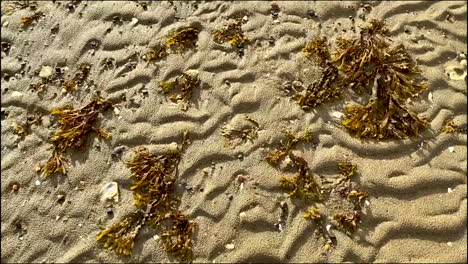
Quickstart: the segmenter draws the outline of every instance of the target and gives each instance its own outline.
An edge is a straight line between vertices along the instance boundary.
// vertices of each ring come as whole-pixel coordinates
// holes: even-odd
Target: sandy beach
[[[29,1],[1,1],[1,263],[86,263],[175,262],[180,260],[164,250],[159,232],[144,224],[139,231],[130,256],[122,256],[105,249],[97,237],[100,232],[137,211],[128,161],[135,157],[137,148],[145,147],[152,153],[170,152],[180,145],[184,131],[190,131],[190,141],[177,164],[174,196],[181,198],[177,208],[196,227],[192,237],[194,263],[352,262],[363,263],[467,263],[467,132],[443,133],[444,126],[450,120],[461,127],[467,127],[467,3],[463,1],[234,1],[230,2],[176,1]],[[316,34],[326,37],[329,43],[366,25],[372,19],[385,20],[392,43],[403,44],[420,69],[428,88],[408,103],[408,108],[427,120],[429,126],[415,137],[382,140],[358,139],[342,125],[344,107],[355,98],[348,95],[305,111],[285,90],[285,85],[310,85],[321,76],[321,67],[301,51]],[[315,221],[304,217],[308,206],[293,199],[280,185],[280,176],[294,174],[281,166],[273,167],[264,158],[285,139],[285,129],[301,136],[307,128],[311,131],[312,143],[304,139],[290,152],[306,161],[313,175],[337,183],[338,163],[348,161],[356,166],[358,174],[353,179],[359,191],[367,193],[359,225],[351,236],[336,228],[332,235],[327,222],[321,222],[330,233],[321,235]],[[59,130],[58,118],[50,111],[68,105],[73,109],[82,108],[97,96],[113,102],[109,110],[98,114],[96,125],[113,135],[104,141],[91,132],[82,148],[66,152],[67,175],[56,173],[46,177],[43,169],[53,150],[51,139]],[[196,28],[197,35],[194,45],[179,52],[169,50],[152,62],[149,55],[179,28]],[[234,21],[237,17],[247,44],[237,46],[214,41],[213,35]],[[161,82],[188,80],[191,75],[198,80],[188,101],[165,94]],[[333,212],[337,207],[327,200],[320,205],[321,212]],[[105,199],[103,189],[118,186],[118,194]],[[241,136],[230,136],[235,129],[248,131]],[[335,242],[331,248],[325,243],[331,238]]]

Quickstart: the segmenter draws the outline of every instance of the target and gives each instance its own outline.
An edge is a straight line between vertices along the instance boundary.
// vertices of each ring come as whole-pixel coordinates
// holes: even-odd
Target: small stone
[[[303,86],[302,82],[301,82],[297,80],[295,80],[295,82],[294,80],[292,84],[295,88],[299,88]]]
[[[243,154],[238,154],[238,156],[237,156],[240,161],[243,161],[244,157]]]
[[[450,247],[454,246],[453,245],[453,243],[451,242],[447,242],[447,245]]]
[[[60,218],[60,216],[58,214],[55,219],[57,222]]]
[[[433,103],[433,96],[432,92],[429,92],[428,96],[428,100],[432,103]]]
[[[238,182],[241,183],[245,182],[247,179],[244,175],[238,175],[237,178]]]
[[[42,183],[38,180],[36,180],[35,183],[36,186],[40,186],[41,184]]]
[[[157,241],[161,238],[157,235],[154,235],[153,238],[156,242]]]
[[[15,92],[12,92],[11,96],[14,97],[20,97],[24,94],[22,93],[17,91],[13,91]]]
[[[136,25],[138,23],[138,19],[134,17],[133,16],[132,21],[130,24],[132,25]]]
[[[454,151],[454,147],[453,146],[448,148],[449,152],[453,153]]]
[[[245,16],[241,19],[245,22],[249,21],[248,20],[248,16]]]
[[[229,201],[230,200],[233,200],[233,196],[234,197],[232,194],[228,196]]]
[[[241,221],[245,219],[246,215],[246,213],[245,212],[241,212],[239,215]]]
[[[448,193],[449,193],[453,192],[452,188],[448,188]]]
[[[275,19],[274,21],[273,19],[273,24],[278,24],[281,22],[277,19]]]
[[[225,248],[229,250],[233,250],[235,247],[235,245],[231,243],[232,244],[227,244],[226,243]]]
[[[82,225],[84,224],[80,223],[78,225],[80,228],[84,226]]]
[[[106,209],[106,213],[109,215],[112,215],[113,213],[113,209],[111,207],[107,207]]]
[[[316,15],[315,11],[314,10],[311,10],[307,11],[307,14],[311,17],[315,17]]]
[[[283,200],[280,204],[280,206],[282,209],[286,209],[287,207],[287,203],[284,201]]]
[[[58,195],[57,196],[57,202],[61,204],[65,201],[65,195],[64,194],[60,194]]]

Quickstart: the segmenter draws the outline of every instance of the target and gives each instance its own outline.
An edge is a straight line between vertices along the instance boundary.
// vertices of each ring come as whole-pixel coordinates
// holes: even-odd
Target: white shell
[[[229,250],[233,250],[235,246],[235,245],[231,243],[232,244],[227,244],[226,243],[225,248]]]
[[[101,194],[101,201],[112,200],[114,200],[114,202],[118,202],[119,200],[119,195],[118,186],[117,182],[109,182],[102,187],[100,192]]]
[[[40,77],[47,78],[51,76],[52,76],[53,72],[53,68],[49,66],[42,66],[41,70],[39,74]]]
[[[454,151],[454,147],[453,146],[448,148],[449,152],[453,153]]]

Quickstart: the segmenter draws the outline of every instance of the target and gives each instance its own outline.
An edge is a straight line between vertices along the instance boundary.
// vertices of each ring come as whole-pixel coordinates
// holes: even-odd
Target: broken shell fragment
[[[115,202],[118,202],[119,200],[118,186],[117,182],[109,182],[102,187],[100,192],[101,194],[101,201],[112,200]]]
[[[39,73],[39,77],[46,78],[50,77],[51,75],[52,77],[53,71],[54,71],[52,67],[48,66],[42,66],[41,71]]]

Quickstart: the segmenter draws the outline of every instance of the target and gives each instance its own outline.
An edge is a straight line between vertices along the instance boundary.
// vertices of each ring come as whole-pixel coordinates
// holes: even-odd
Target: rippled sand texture
[[[109,162],[114,147],[126,145],[122,160],[127,160],[136,146],[145,145],[157,149],[178,140],[185,129],[191,129],[193,142],[180,164],[180,187],[178,191],[182,197],[182,211],[199,224],[194,247],[195,262],[342,262],[467,262],[467,133],[453,135],[441,133],[440,128],[449,117],[466,126],[467,111],[466,80],[459,77],[467,67],[460,64],[459,54],[466,54],[467,2],[434,1],[368,2],[372,7],[367,13],[357,2],[277,2],[281,10],[275,23],[269,2],[150,3],[146,11],[135,2],[81,2],[72,13],[66,6],[69,2],[38,2],[37,10],[45,14],[35,25],[21,31],[20,18],[34,13],[26,8],[6,15],[6,3],[2,1],[1,39],[12,44],[10,51],[2,54],[1,67],[2,147],[1,151],[2,193],[1,232],[2,262],[158,262],[172,260],[152,237],[155,232],[145,228],[137,239],[133,256],[126,258],[104,250],[96,240],[101,220],[103,227],[124,217],[134,208],[128,169],[123,162]],[[284,94],[282,83],[299,79],[307,83],[319,75],[317,66],[305,59],[301,51],[308,39],[320,31],[332,41],[343,30],[351,29],[353,17],[357,26],[362,24],[361,14],[386,20],[394,42],[402,42],[417,61],[429,83],[428,90],[410,108],[429,119],[431,128],[416,139],[382,142],[359,141],[347,133],[331,113],[342,110],[342,102],[327,104],[307,114]],[[336,175],[335,163],[347,158],[359,166],[361,188],[369,193],[370,203],[360,229],[353,239],[337,232],[338,248],[322,255],[321,244],[312,237],[313,225],[302,217],[302,211],[295,207],[278,186],[279,172],[263,161],[265,154],[282,137],[281,128],[301,131],[309,125],[318,143],[316,147],[303,150],[304,156],[316,174]],[[127,102],[117,106],[121,113],[107,113],[101,124],[113,133],[113,139],[105,144],[90,139],[88,151],[73,154],[68,176],[44,178],[35,174],[34,168],[50,156],[49,137],[56,131],[48,114],[51,109],[70,102],[76,107],[84,105],[97,90],[105,99],[126,96]],[[49,86],[42,100],[28,88],[30,84],[39,80],[38,74],[42,66],[68,67],[66,74],[72,76],[80,63],[91,63],[91,72],[86,86],[73,95],[64,94],[59,87]],[[154,64],[145,63],[140,57],[173,30],[190,24],[201,28],[196,50],[171,55]],[[198,70],[203,87],[193,95],[191,108],[185,113],[165,98],[157,85],[190,69]],[[213,32],[223,27],[229,15],[246,13],[248,20],[242,29],[251,41],[242,59],[229,46],[216,44],[212,39]],[[225,124],[236,124],[246,114],[257,121],[261,128],[257,140],[228,149],[220,132]],[[104,184],[111,181],[119,182],[121,200],[114,206],[114,219],[108,219],[99,191]],[[44,114],[44,125],[32,127],[32,133],[20,141],[10,125],[34,112]],[[280,201],[286,201],[290,208],[285,229],[281,233],[274,225],[281,213]],[[115,67],[105,68],[106,58],[115,58]],[[241,188],[237,179],[240,173],[248,179]],[[18,220],[27,232],[19,239]],[[122,25],[113,24],[114,15],[123,18]],[[10,190],[16,181],[21,188],[16,194]],[[65,194],[65,203],[57,203],[58,194]],[[307,14],[311,9],[316,13],[313,19]],[[225,249],[226,244],[233,244],[235,249]],[[51,32],[58,24],[58,33]]]

